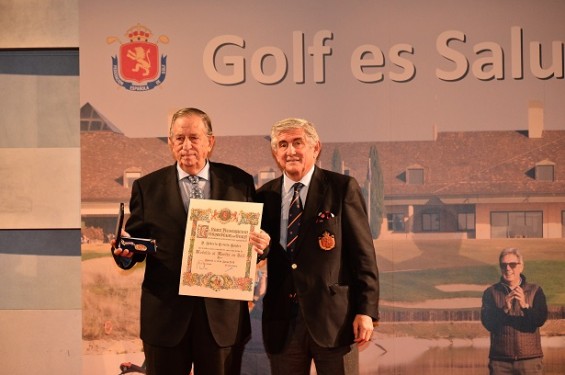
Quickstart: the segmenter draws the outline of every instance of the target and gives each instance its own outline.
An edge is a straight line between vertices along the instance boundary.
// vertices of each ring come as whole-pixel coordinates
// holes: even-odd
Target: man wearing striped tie
[[[188,375],[194,365],[194,375],[236,375],[240,373],[243,348],[251,333],[248,305],[246,301],[178,295],[180,276],[189,200],[194,198],[236,201],[253,201],[255,197],[254,177],[234,166],[210,161],[209,156],[215,143],[210,116],[196,108],[182,108],[172,116],[168,142],[175,163],[137,179],[133,184],[130,205],[131,215],[124,228],[130,236],[156,239],[158,248],[156,254],[134,254],[119,248],[113,250],[114,259],[119,267],[130,270],[137,262],[145,261],[145,274],[142,287],[141,306],[141,337],[146,358],[148,375]],[[260,255],[267,246],[269,236],[264,232],[250,234],[250,242]]]
[[[267,290],[263,302],[263,336],[273,375],[308,375],[313,360],[318,375],[359,374],[358,345],[370,341],[378,312],[379,286],[376,258],[364,200],[359,186],[354,178],[322,169],[314,165],[322,147],[317,132],[311,123],[303,119],[291,118],[276,123],[271,129],[271,144],[274,157],[283,172],[282,176],[267,183],[258,190],[258,200],[264,203],[263,228],[271,237],[270,251],[267,260]]]

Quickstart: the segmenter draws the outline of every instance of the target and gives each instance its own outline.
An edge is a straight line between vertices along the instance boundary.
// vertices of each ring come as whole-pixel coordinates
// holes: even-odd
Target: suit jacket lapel
[[[210,199],[219,200],[229,200],[228,196],[229,197],[234,194],[229,194],[228,187],[229,189],[229,184],[225,182],[225,174],[226,172],[222,169],[217,167],[214,162],[209,162],[210,164],[209,174],[210,178]]]
[[[266,213],[265,217],[273,218],[277,218],[272,225],[272,234],[270,234],[272,238],[280,238],[281,222],[281,215],[282,193],[282,184],[283,178],[282,176],[276,180],[272,187],[272,191],[276,194],[269,195],[269,202],[265,202],[267,207],[279,208],[278,210],[274,209],[272,213]]]
[[[209,175],[210,177],[210,199],[219,200],[224,194],[224,189],[226,184],[222,182],[222,175],[218,174],[219,170],[214,167],[212,163],[210,163]]]
[[[165,178],[162,182],[164,189],[163,188],[164,198],[162,196],[163,202],[170,201],[171,203],[171,210],[168,214],[174,217],[176,222],[178,222],[184,229],[186,226],[187,217],[187,213],[185,210],[179,185],[178,174],[176,168],[176,163],[170,167],[170,169]]]

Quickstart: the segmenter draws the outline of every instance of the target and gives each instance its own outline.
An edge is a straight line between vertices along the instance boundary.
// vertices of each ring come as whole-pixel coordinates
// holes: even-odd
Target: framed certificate
[[[191,199],[189,205],[179,289],[179,294],[217,298],[252,301],[253,297],[257,254],[249,243],[249,236],[252,231],[258,231],[260,227],[263,204],[250,202],[224,201],[204,199]]]

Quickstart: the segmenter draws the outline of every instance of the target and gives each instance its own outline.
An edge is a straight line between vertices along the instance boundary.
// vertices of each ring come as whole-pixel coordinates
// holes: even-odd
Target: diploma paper
[[[252,301],[253,295],[257,254],[249,243],[249,233],[258,230],[261,222],[263,204],[259,203],[195,199],[190,199],[189,210],[185,237],[179,294],[197,296]]]

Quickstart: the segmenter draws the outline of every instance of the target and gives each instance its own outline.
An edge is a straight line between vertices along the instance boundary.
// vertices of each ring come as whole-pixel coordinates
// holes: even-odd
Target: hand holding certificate
[[[179,294],[250,301],[253,299],[253,292],[257,255],[249,241],[250,233],[256,230],[260,227],[263,204],[259,203],[211,200],[191,199],[188,212],[188,218],[185,237]]]

